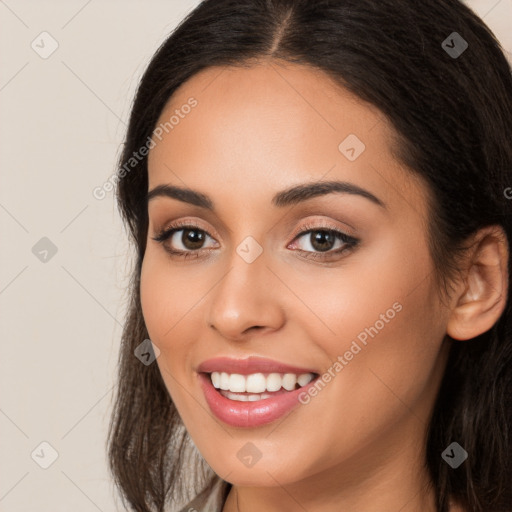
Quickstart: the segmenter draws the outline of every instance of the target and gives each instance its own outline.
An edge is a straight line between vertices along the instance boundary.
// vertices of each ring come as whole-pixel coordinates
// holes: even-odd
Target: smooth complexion
[[[141,278],[142,311],[151,339],[162,350],[157,362],[170,394],[194,442],[210,466],[221,477],[234,484],[223,511],[376,511],[435,512],[434,495],[424,468],[425,434],[448,354],[447,333],[461,341],[486,331],[497,321],[505,305],[507,247],[489,229],[479,233],[463,280],[454,284],[454,294],[443,304],[433,277],[433,268],[427,245],[427,188],[391,155],[392,128],[377,110],[333,83],[325,74],[307,67],[268,61],[244,68],[210,68],[192,77],[176,91],[161,115],[162,121],[193,96],[198,106],[156,144],[149,154],[149,192],[162,184],[186,188],[208,196],[213,206],[210,210],[167,195],[155,195],[149,202],[149,230]],[[373,325],[397,300],[403,308],[307,405],[299,405],[281,419],[252,428],[231,426],[219,420],[209,408],[199,381],[198,366],[208,359],[262,357],[323,374],[365,328]],[[276,206],[271,199],[281,191],[300,185],[328,181],[346,181],[373,194],[383,205],[356,194],[333,192],[285,206]],[[358,240],[353,248],[337,239],[326,253],[311,244],[310,229],[338,231]],[[352,162],[337,147],[351,133],[365,144],[365,150]],[[252,263],[245,262],[236,249],[250,235],[264,250]],[[248,468],[236,454],[250,441],[261,453],[260,461]],[[164,230],[196,225],[194,246],[179,231],[162,243],[155,240]],[[168,250],[189,251],[187,259],[170,254]]]

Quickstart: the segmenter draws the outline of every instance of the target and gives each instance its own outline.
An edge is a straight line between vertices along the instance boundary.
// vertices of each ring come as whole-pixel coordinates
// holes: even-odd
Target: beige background
[[[110,192],[103,200],[93,198],[92,189],[102,185],[113,172],[135,87],[151,55],[184,14],[198,4],[198,0],[134,1],[92,0],[52,1],[0,0],[0,131],[0,224],[2,232],[0,276],[0,331],[1,337],[0,378],[0,511],[78,512],[122,510],[108,475],[104,447],[111,403],[129,265],[129,248]],[[475,0],[468,2],[496,33],[512,59],[512,0]],[[45,242],[31,250],[44,236],[51,240],[58,252],[45,254]],[[45,470],[40,465],[52,462],[52,449],[59,457]],[[45,55],[58,43],[58,49],[49,56]]]

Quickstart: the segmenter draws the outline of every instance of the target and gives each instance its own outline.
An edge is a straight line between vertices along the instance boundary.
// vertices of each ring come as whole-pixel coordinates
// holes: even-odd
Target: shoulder
[[[223,506],[231,485],[218,477],[215,477],[209,485],[190,502],[178,512],[222,512]]]

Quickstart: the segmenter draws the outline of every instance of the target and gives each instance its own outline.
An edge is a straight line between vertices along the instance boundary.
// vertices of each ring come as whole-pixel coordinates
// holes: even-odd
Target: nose
[[[254,334],[277,330],[283,325],[285,318],[283,306],[280,300],[278,281],[274,274],[268,269],[264,251],[256,260],[249,263],[233,250],[233,255],[229,262],[229,267],[220,280],[209,295],[207,319],[209,327],[217,331],[222,337],[234,341],[245,341]]]

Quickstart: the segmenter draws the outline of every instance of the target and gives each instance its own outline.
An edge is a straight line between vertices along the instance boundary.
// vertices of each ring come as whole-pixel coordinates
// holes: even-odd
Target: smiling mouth
[[[244,375],[240,374],[214,371],[206,374],[214,388],[223,396],[229,400],[243,402],[254,402],[271,398],[294,391],[308,384],[319,375],[315,373],[303,373],[299,374],[291,373],[256,373]]]

